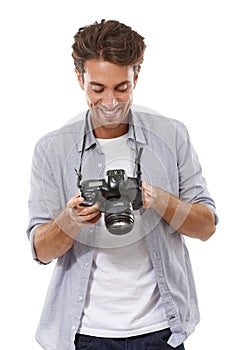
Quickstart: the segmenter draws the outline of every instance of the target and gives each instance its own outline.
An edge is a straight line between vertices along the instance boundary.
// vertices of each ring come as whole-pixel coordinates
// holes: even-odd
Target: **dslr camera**
[[[100,211],[105,214],[105,225],[108,231],[113,234],[120,235],[129,233],[132,229],[134,225],[135,217],[133,211],[140,209],[143,205],[142,186],[140,163],[140,158],[143,150],[141,147],[135,160],[137,177],[128,177],[123,169],[108,170],[104,179],[94,179],[81,181],[81,174],[78,172],[78,188],[82,196],[86,200],[80,205],[85,206],[91,206],[98,202]]]

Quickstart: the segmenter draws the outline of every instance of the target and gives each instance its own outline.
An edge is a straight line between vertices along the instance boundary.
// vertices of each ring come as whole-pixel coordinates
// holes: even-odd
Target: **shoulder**
[[[56,144],[59,146],[63,141],[66,146],[68,143],[72,144],[72,142],[79,140],[84,131],[85,113],[85,111],[74,118],[72,119],[60,128],[51,131],[41,137],[36,143],[36,147],[45,147],[50,145],[51,144]]]
[[[138,123],[141,127],[160,137],[177,137],[178,134],[187,137],[188,133],[187,128],[184,123],[179,120],[173,118],[167,117],[147,107],[140,106],[134,105],[132,109],[133,114],[134,118],[134,122]]]

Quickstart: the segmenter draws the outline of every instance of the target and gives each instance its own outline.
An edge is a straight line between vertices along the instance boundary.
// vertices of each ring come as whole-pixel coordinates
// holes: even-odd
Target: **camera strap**
[[[134,137],[135,149],[136,154],[135,161],[135,171],[136,177],[139,184],[141,181],[141,174],[142,176],[141,167],[141,158],[143,150],[143,147],[138,148],[136,137],[135,127],[133,121],[132,123],[133,133]]]
[[[138,183],[139,185],[141,182],[141,174],[142,176],[141,167],[141,163],[140,163],[143,150],[143,147],[138,148],[134,123],[132,122],[133,133],[134,139],[136,156],[135,159],[135,172]],[[87,119],[89,114],[89,109],[86,114],[84,129],[84,135],[82,143],[81,155],[80,160],[80,165],[78,171],[75,167],[75,171],[77,175],[77,185],[79,190],[81,190],[81,185],[82,175],[81,171],[82,169],[83,157],[85,149],[86,139],[88,131],[87,123]]]
[[[77,175],[77,186],[80,191],[82,186],[81,187],[82,173],[81,174],[82,167],[83,157],[85,149],[86,139],[87,131],[88,133],[87,126],[87,120],[89,113],[89,109],[86,114],[85,121],[84,130],[84,134],[82,144],[81,154],[80,161],[79,169],[77,170],[75,167],[75,171]]]

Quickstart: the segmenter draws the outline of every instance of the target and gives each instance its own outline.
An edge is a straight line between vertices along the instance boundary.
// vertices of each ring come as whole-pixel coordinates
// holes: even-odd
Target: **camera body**
[[[100,211],[105,213],[105,224],[109,232],[120,235],[130,232],[132,230],[134,223],[134,215],[133,211],[141,208],[143,204],[142,187],[142,182],[140,177],[135,178],[133,177],[128,177],[124,169],[107,170],[105,179],[97,179],[80,181],[79,186],[78,186],[82,196],[85,200],[82,204],[82,206],[91,206],[98,202]]]

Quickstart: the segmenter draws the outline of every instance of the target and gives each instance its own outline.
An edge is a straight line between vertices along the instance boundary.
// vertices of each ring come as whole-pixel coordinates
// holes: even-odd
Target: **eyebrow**
[[[92,86],[93,85],[103,87],[106,85],[93,81],[92,81],[88,83]],[[124,81],[116,85],[116,88],[122,85],[129,84],[132,82],[129,80],[125,80],[127,81]]]

